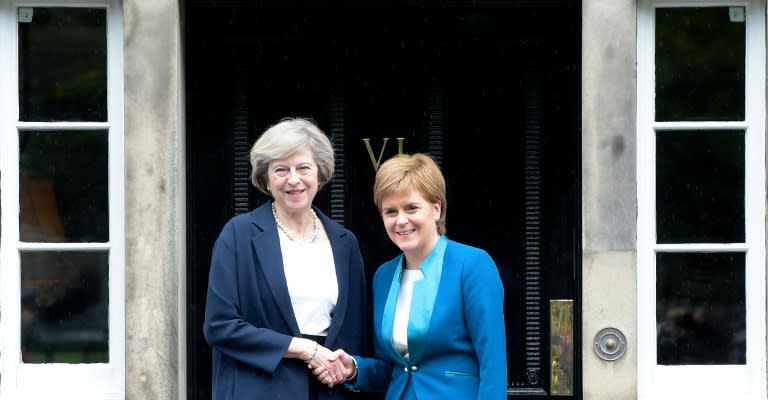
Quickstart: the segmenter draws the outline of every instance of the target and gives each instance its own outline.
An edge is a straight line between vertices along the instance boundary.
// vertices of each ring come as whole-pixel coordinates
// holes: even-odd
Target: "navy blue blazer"
[[[268,398],[290,400],[304,400],[308,398],[308,379],[315,379],[303,361],[296,359],[282,359],[292,339],[301,335],[292,307],[285,276],[277,227],[271,211],[270,201],[249,212],[232,218],[226,223],[214,245],[209,279],[203,332],[207,343],[212,347],[213,365],[213,400]],[[316,213],[323,223],[332,248],[339,290],[338,298],[324,346],[334,350],[340,348],[356,353],[365,351],[367,334],[366,311],[366,284],[363,262],[357,238],[354,234],[315,208]],[[331,389],[324,388],[320,393],[320,400],[356,398],[341,385]]]
[[[381,265],[374,274],[373,285],[374,349],[375,358],[355,357],[359,367],[356,383],[347,386],[364,391],[386,391],[386,400],[443,400],[447,399],[478,400],[506,400],[507,375],[505,326],[503,310],[504,290],[497,266],[488,253],[481,249],[449,240],[443,235],[444,253],[435,254],[435,249],[430,256],[442,257],[437,266],[422,267],[425,276],[423,280],[415,282],[408,326],[408,348],[410,357],[407,361],[395,349],[392,340],[392,329],[403,264],[403,254]]]

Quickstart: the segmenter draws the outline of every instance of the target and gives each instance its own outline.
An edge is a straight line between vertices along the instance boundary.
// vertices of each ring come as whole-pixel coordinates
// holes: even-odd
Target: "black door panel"
[[[210,352],[201,335],[210,253],[216,234],[227,219],[267,200],[249,185],[248,149],[260,132],[283,116],[311,117],[332,137],[338,158],[335,178],[319,193],[316,204],[359,236],[369,279],[378,265],[399,252],[386,236],[372,201],[372,184],[377,164],[398,152],[430,152],[444,169],[448,186],[448,237],[486,249],[496,260],[505,285],[510,399],[552,397],[552,377],[549,300],[573,299],[576,306],[571,341],[570,370],[565,371],[575,398],[580,398],[578,347],[578,304],[580,131],[579,111],[580,3],[567,1],[427,2],[304,5],[263,2],[193,1],[187,7],[186,22],[188,142],[188,216],[189,234],[188,295],[189,399],[210,398]]]

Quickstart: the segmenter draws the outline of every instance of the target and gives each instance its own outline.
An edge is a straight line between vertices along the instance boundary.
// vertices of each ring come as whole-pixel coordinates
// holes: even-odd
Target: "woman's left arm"
[[[462,278],[462,287],[464,298],[464,314],[469,332],[480,366],[480,384],[477,399],[506,399],[507,370],[506,355],[506,342],[504,316],[504,290],[497,266],[490,256],[485,251],[480,251],[464,266]]]

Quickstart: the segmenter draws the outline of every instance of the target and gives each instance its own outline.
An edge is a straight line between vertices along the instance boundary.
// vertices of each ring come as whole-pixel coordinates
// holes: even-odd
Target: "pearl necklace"
[[[311,207],[310,211],[312,215],[314,229],[312,234],[310,238],[305,241],[301,240],[297,240],[296,236],[290,232],[282,223],[278,217],[274,203],[272,205],[272,212],[278,228],[287,236],[289,240],[307,243],[311,243],[318,237],[320,230],[320,221],[315,212]]]

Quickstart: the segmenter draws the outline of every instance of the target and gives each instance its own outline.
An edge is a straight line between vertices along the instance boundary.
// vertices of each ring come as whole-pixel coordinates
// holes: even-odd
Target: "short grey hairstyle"
[[[250,150],[251,180],[254,186],[264,194],[271,195],[267,189],[268,183],[268,169],[270,162],[286,157],[303,148],[310,148],[318,167],[318,190],[324,186],[333,176],[335,164],[334,150],[331,142],[327,135],[310,119],[302,118],[288,117],[282,119],[262,133]]]

